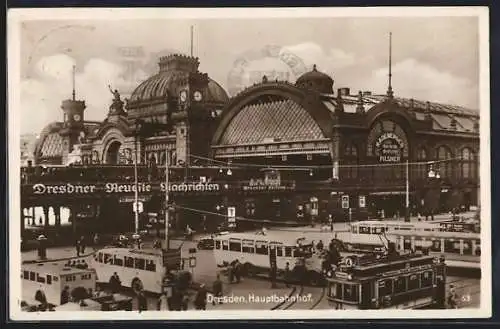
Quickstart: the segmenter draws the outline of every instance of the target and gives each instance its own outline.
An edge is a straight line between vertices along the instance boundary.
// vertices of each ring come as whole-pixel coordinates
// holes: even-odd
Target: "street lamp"
[[[134,203],[135,223],[135,235],[139,235],[139,215],[138,192],[138,165],[137,163],[139,159],[138,152],[138,137],[141,129],[141,125],[140,121],[136,121],[135,134],[135,144],[134,142],[135,150],[134,173],[134,183],[135,187],[134,192],[134,199],[135,205]]]
[[[407,159],[405,166],[406,172],[406,182],[405,186],[406,194],[405,192],[406,197],[405,204],[405,221],[409,222],[410,220],[410,209],[409,182],[409,163]]]
[[[433,184],[439,181],[440,177],[440,175],[439,171],[436,171],[434,170],[432,165],[431,165],[428,172],[428,176],[429,182]],[[431,220],[434,220],[434,214],[433,207],[429,207],[429,211],[431,212]],[[427,220],[427,216],[426,214],[426,218]],[[431,188],[433,187],[432,185]]]

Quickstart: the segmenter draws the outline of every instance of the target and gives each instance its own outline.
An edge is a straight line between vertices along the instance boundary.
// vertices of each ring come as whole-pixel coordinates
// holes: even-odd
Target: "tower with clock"
[[[63,100],[61,106],[64,115],[63,128],[58,132],[63,138],[63,159],[66,159],[68,154],[73,150],[74,145],[78,144],[81,139],[82,132],[85,133],[84,118],[84,112],[86,108],[85,100],[76,100],[74,84],[73,85],[73,89],[72,98],[70,99]]]
[[[195,158],[188,155],[206,154],[204,145],[209,143],[209,139],[203,132],[210,113],[206,110],[205,99],[209,81],[208,75],[197,71],[188,73],[187,78],[180,81],[178,87],[178,111],[171,116],[175,123],[177,162],[189,165]]]

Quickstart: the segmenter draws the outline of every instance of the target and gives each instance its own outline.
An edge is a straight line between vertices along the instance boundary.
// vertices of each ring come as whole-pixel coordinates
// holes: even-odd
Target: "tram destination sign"
[[[166,192],[166,183],[145,183],[141,182],[137,184],[129,184],[115,183],[107,182],[109,183],[95,184],[75,184],[71,183],[57,184],[44,184],[40,183],[32,185],[30,188],[31,189],[30,194],[39,195],[77,195],[108,194],[122,194],[133,193],[137,190],[138,193],[161,192]],[[220,190],[220,185],[215,183],[202,183],[198,182],[186,183],[171,183],[168,188],[169,192],[189,193],[196,192],[215,192]]]

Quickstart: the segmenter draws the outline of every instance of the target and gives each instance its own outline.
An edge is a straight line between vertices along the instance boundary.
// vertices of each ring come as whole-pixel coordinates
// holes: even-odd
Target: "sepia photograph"
[[[9,313],[12,320],[155,320],[240,319],[483,318],[491,316],[491,237],[489,60],[488,9],[484,7],[426,7],[336,8],[88,9],[24,9],[8,11],[8,72],[9,244]]]

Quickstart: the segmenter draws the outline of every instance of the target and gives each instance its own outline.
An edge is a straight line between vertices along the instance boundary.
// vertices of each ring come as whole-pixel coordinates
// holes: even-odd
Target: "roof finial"
[[[190,54],[192,58],[193,56],[193,40],[194,26],[191,25],[190,30]]]
[[[317,66],[315,63],[313,66],[313,71],[317,71]]]
[[[75,75],[76,67],[77,66],[73,65],[72,70],[72,99],[74,102],[76,98],[75,85]]]
[[[388,85],[387,95],[389,98],[393,98],[392,81],[392,32],[390,32],[389,35],[389,66]]]

